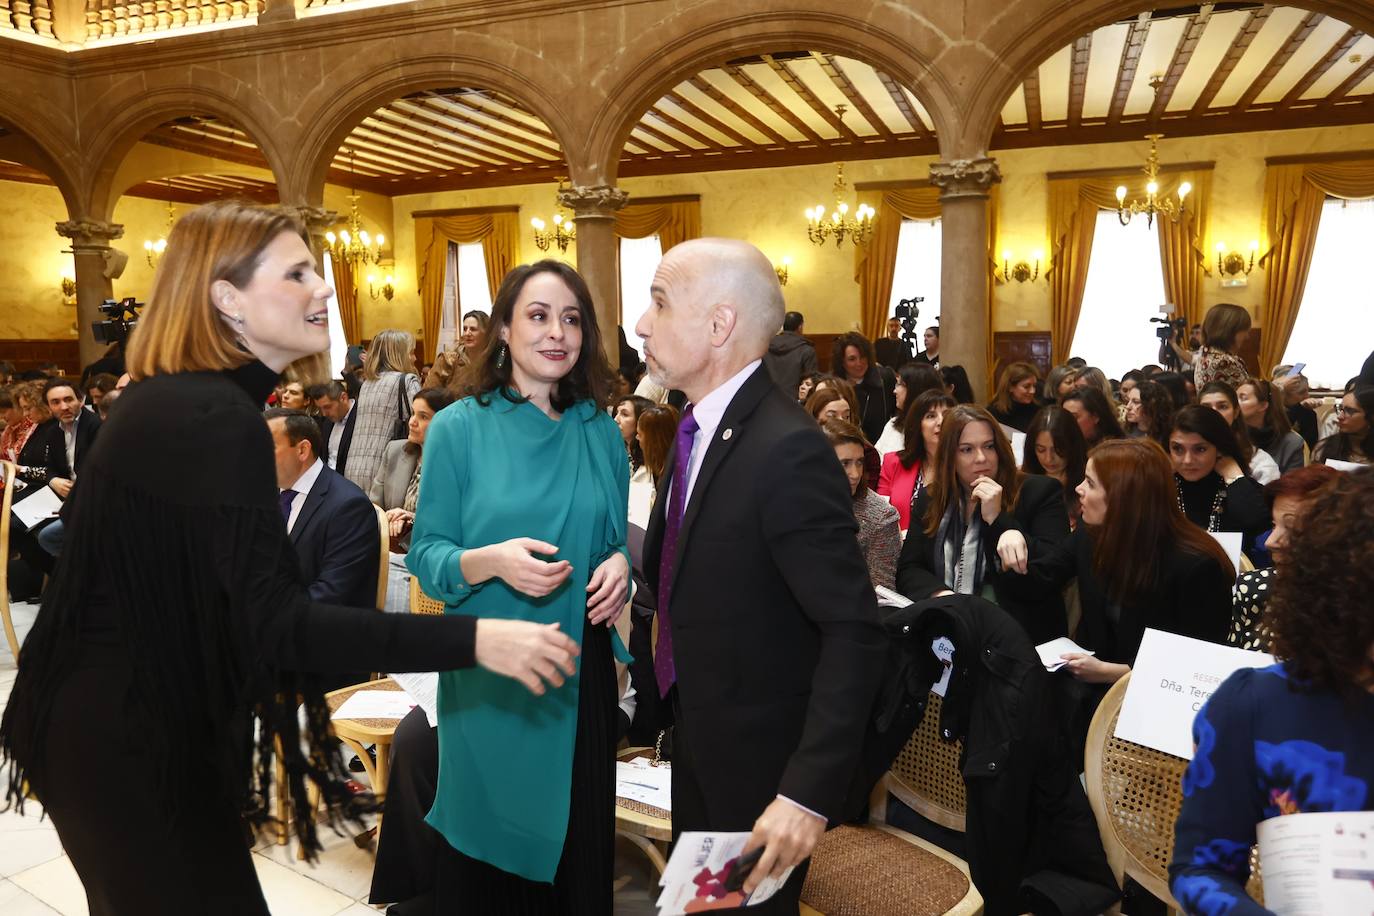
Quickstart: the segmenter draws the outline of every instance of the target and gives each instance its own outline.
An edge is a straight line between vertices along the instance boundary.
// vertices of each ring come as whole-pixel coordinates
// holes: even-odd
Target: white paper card
[[[1282,816],[1262,821],[1257,827],[1265,907],[1282,916],[1328,916],[1332,914],[1374,913],[1374,811],[1306,813]]]
[[[1325,464],[1340,471],[1347,472],[1362,470],[1367,467],[1367,465],[1331,458],[1326,458]]]
[[[616,761],[616,797],[671,811],[671,766],[652,766],[643,757],[630,761]]]
[[[693,912],[755,905],[772,898],[783,885],[794,869],[788,868],[780,879],[764,879],[747,899],[741,891],[725,892],[723,885],[751,835],[747,832],[718,833],[689,831],[680,834],[659,884],[663,890],[657,902],[660,916],[684,916],[689,910]]]
[[[952,671],[952,659],[955,648],[950,638],[941,636],[932,642],[932,651],[942,663],[943,671],[940,680],[932,686],[931,691],[942,698],[945,696]]]
[[[331,719],[403,719],[417,703],[404,691],[380,690],[359,690],[348,698],[332,715]]]
[[[1022,467],[1024,464],[1025,451],[1027,442],[1027,435],[1019,431],[1013,431],[1010,435],[1010,444],[1018,467]]]
[[[1214,539],[1219,543],[1226,552],[1234,569],[1239,573],[1240,567],[1240,557],[1242,548],[1243,532],[1209,532]]]
[[[48,486],[44,486],[22,501],[12,505],[12,511],[27,530],[44,521],[58,516],[63,504],[61,498]]]
[[[882,586],[876,586],[875,591],[878,601],[879,606],[885,607],[898,608],[898,609],[910,606],[913,602],[905,596],[895,591]]]
[[[431,727],[437,727],[437,706],[438,672],[422,672],[420,673],[411,673],[389,674],[390,679],[397,683],[416,705],[421,706]]]
[[[1061,656],[1068,653],[1079,653],[1091,656],[1096,654],[1083,648],[1067,637],[1060,637],[1035,647],[1045,669],[1050,672],[1056,671],[1067,663]]]
[[[1115,736],[1188,760],[1193,757],[1192,724],[1199,709],[1226,678],[1238,669],[1266,667],[1275,662],[1271,655],[1208,642],[1153,629],[1146,629],[1140,647],[1115,730]]]

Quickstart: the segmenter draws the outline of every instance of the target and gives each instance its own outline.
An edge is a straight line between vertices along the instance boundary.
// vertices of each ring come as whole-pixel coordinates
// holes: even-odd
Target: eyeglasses
[[[1342,416],[1356,416],[1363,415],[1364,411],[1358,408],[1352,408],[1341,405],[1337,405],[1334,409],[1337,415]]]

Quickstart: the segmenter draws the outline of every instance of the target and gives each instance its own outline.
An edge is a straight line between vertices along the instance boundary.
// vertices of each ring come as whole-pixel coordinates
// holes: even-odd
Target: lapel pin
[[[732,429],[726,428],[722,435],[722,440],[729,440],[732,435]]]

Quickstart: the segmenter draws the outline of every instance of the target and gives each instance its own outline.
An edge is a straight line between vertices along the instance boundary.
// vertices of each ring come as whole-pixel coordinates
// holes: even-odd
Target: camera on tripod
[[[1148,320],[1152,323],[1157,323],[1163,326],[1156,328],[1155,334],[1160,340],[1166,342],[1172,339],[1182,339],[1186,337],[1188,328],[1186,318],[1172,318],[1155,317]]]
[[[98,344],[122,344],[127,340],[130,333],[137,323],[140,309],[144,307],[144,303],[137,302],[134,297],[128,297],[122,300],[106,299],[97,307],[106,318],[92,323],[93,336]]]
[[[917,296],[900,300],[895,308],[894,315],[901,323],[902,331],[900,335],[901,339],[914,343],[917,339],[915,331],[917,320],[919,316],[919,303],[925,302],[925,297]]]

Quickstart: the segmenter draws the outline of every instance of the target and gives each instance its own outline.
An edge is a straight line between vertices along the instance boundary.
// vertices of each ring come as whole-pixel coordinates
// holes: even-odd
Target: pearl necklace
[[[1219,488],[1214,497],[1206,529],[1209,532],[1221,532],[1220,522],[1227,495],[1227,486],[1223,480],[1223,486]],[[1186,516],[1187,514],[1182,495],[1181,486],[1184,482],[1180,475],[1175,474],[1176,484],[1176,494],[1179,510]]]

